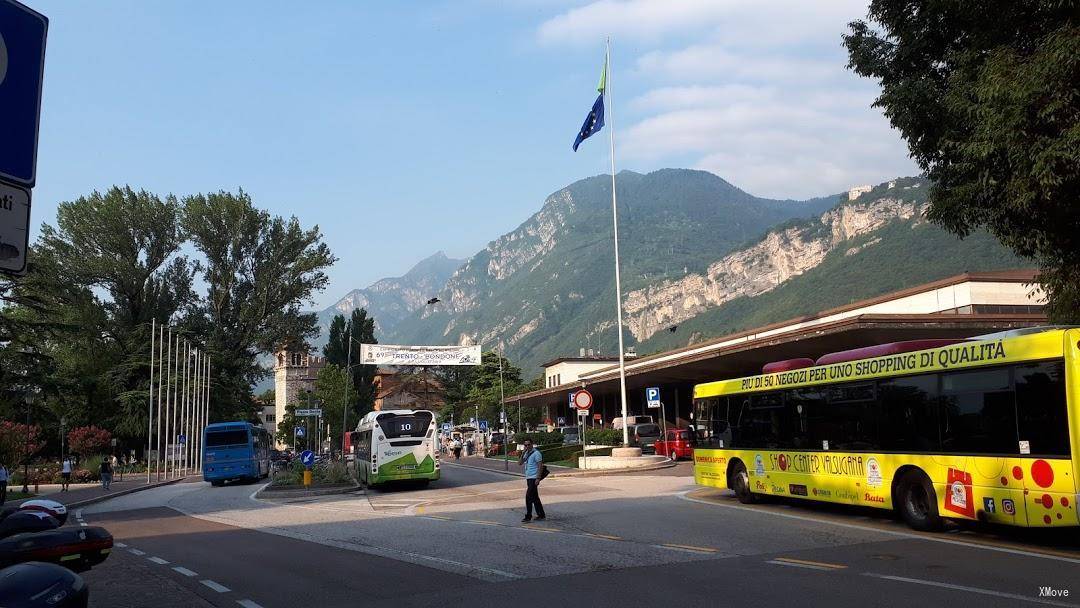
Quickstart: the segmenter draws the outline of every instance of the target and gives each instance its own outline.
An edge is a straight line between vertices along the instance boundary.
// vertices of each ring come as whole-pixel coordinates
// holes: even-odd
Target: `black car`
[[[635,424],[628,427],[629,442],[631,447],[640,447],[643,453],[655,453],[655,443],[660,439],[661,435],[660,425],[653,423],[645,423],[641,424]]]

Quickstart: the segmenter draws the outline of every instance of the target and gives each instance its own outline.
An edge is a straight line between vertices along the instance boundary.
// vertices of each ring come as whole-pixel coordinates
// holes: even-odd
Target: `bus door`
[[[940,488],[939,507],[942,516],[985,520],[1023,525],[1027,520],[1023,479],[1018,451],[1014,395],[1010,385],[1010,372],[1007,367],[941,373],[941,406],[939,419],[943,457],[936,459],[940,468],[932,475]]]
[[[1020,458],[1009,474],[1010,486],[1017,481],[1023,482],[1028,525],[1035,527],[1077,525],[1077,490],[1069,441],[1064,362],[1059,360],[1018,364],[1013,368]]]

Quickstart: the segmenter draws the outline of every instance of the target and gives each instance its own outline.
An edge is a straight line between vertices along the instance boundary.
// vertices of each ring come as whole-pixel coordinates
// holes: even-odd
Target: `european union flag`
[[[604,125],[604,95],[602,91],[594,103],[590,112],[583,124],[577,135],[573,145],[573,150],[576,152],[581,142],[601,130]]]

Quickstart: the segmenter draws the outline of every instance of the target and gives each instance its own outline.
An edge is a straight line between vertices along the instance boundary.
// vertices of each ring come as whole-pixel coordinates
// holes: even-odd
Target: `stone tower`
[[[325,358],[305,352],[282,349],[275,354],[275,411],[276,421],[280,423],[284,418],[287,406],[293,405],[301,408],[306,406],[306,392],[314,389],[315,380],[319,372],[326,364]]]

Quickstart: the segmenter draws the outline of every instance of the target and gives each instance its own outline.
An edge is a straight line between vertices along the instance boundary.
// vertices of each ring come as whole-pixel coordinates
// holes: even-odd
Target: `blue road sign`
[[[482,421],[479,421],[479,429],[481,432],[485,432],[489,429],[488,421],[484,420],[480,420]]]
[[[557,417],[557,426],[564,426],[566,425],[566,421],[565,417]]]
[[[452,426],[449,422],[444,422],[441,427],[444,432],[448,432],[452,430]]]
[[[652,408],[658,408],[661,406],[660,395],[660,389],[657,387],[651,387],[646,389],[646,395],[647,407]]]
[[[298,426],[294,428],[294,432],[296,437],[303,437],[305,436],[305,432],[304,427]]]
[[[0,141],[0,178],[26,186],[33,186],[36,179],[36,159],[44,60],[48,18],[13,0],[0,0]]]
[[[186,435],[182,434],[178,436],[178,443],[182,445],[186,444],[187,440]]]
[[[300,454],[300,459],[303,465],[307,467],[311,467],[314,462],[315,456],[313,452],[309,450],[305,450]]]

